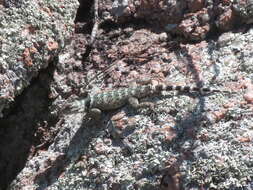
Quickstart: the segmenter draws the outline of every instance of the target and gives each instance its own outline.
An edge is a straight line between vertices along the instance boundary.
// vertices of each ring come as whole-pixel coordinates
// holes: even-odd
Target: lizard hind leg
[[[128,102],[134,109],[135,107],[135,109],[148,107],[149,108],[152,110],[154,110],[154,103],[150,102],[142,102],[140,103],[138,99],[134,97],[130,97],[128,100]]]

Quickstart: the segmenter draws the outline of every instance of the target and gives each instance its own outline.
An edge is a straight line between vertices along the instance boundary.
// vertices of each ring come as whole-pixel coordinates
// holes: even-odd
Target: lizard
[[[148,107],[152,107],[153,103],[149,102],[145,102],[139,103],[139,99],[161,93],[163,91],[171,91],[188,92],[211,93],[230,93],[230,91],[199,87],[183,86],[170,85],[162,84],[156,84],[148,83],[150,84],[138,85],[134,87],[130,87],[120,88],[108,91],[97,93],[93,95],[89,94],[84,98],[77,100],[68,107],[71,112],[74,112],[82,110],[86,113],[91,117],[95,119],[99,119],[102,111],[108,111],[117,109],[127,104],[129,104],[134,108]]]

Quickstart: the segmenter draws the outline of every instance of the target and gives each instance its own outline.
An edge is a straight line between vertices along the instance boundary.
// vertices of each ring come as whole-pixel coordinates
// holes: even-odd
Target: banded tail
[[[204,87],[196,87],[186,86],[170,85],[157,85],[156,87],[155,85],[155,90],[158,91],[172,91],[187,92],[191,92],[208,93],[234,93],[232,92],[227,90],[223,90],[215,89]]]

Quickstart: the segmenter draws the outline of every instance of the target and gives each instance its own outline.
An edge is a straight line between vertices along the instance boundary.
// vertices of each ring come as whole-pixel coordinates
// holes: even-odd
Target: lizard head
[[[80,99],[73,102],[67,104],[65,108],[66,109],[68,113],[73,113],[78,112],[76,113],[83,112],[87,112],[88,108],[89,110],[90,104],[90,98],[88,97],[84,99]]]

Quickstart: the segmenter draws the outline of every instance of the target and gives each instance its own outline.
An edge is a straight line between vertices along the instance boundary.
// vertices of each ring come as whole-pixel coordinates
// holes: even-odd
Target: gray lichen
[[[22,1],[20,7],[10,6],[6,8],[1,6],[0,11],[0,57],[1,63],[0,67],[1,71],[0,80],[0,97],[1,99],[0,114],[3,108],[7,106],[16,96],[22,92],[24,88],[28,86],[32,78],[37,75],[39,70],[46,67],[51,59],[58,55],[58,54],[65,45],[73,31],[73,21],[75,17],[75,9],[78,5],[77,1],[73,0],[66,3],[57,1]]]

